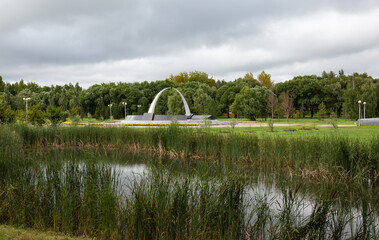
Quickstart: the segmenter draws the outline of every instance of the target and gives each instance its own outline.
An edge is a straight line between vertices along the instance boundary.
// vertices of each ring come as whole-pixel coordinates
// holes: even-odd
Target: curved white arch
[[[165,90],[169,89],[173,89],[177,91],[181,97],[185,108],[185,115],[188,117],[192,116],[188,105],[184,97],[181,93],[180,91],[175,88],[171,87],[167,87],[160,91],[155,97],[148,111],[148,113],[154,114],[155,108],[158,100],[160,96]]]

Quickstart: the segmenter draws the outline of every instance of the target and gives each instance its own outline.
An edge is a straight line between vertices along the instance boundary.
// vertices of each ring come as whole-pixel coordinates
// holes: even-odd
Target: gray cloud
[[[44,85],[59,84],[78,81],[84,85],[113,81],[137,81],[163,79],[171,73],[182,71],[202,70],[220,79],[232,80],[246,72],[259,73],[262,69],[271,71],[273,77],[281,81],[300,74],[318,74],[323,70],[336,70],[346,67],[345,72],[365,71],[374,76],[379,76],[378,64],[367,60],[379,55],[379,36],[379,2],[374,0],[363,0],[358,3],[354,0],[338,1],[323,0],[319,1],[272,0],[268,1],[216,1],[132,0],[128,1],[72,0],[62,1],[40,0],[0,0],[0,73],[6,81],[16,81],[22,78]],[[359,61],[349,56],[360,56]]]

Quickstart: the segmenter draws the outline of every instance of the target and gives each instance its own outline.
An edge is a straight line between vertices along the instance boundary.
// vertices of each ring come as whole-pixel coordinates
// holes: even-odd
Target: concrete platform
[[[215,118],[211,115],[188,115],[190,116],[184,115],[157,115],[150,113],[145,113],[142,115],[127,115],[125,119],[125,121],[149,121],[153,122],[162,121],[171,121],[174,119],[181,121],[193,120],[198,121],[204,121],[204,119],[213,119]]]
[[[367,118],[365,119],[359,119],[357,123],[355,124],[358,126],[379,126],[379,118]]]
[[[171,120],[156,120],[152,121],[136,120],[123,120],[119,123],[124,124],[162,124],[170,124],[171,122]],[[205,124],[205,123],[204,119],[189,119],[187,120],[178,120],[178,123],[184,123],[188,124],[192,123],[196,123],[200,125]],[[228,123],[224,121],[212,120],[208,120],[211,126],[218,125],[225,125],[230,126],[229,123]]]

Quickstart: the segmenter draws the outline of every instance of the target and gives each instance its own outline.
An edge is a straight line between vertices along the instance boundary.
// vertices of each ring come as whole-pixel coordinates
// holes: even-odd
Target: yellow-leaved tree
[[[273,85],[273,81],[271,79],[271,75],[266,73],[263,70],[258,76],[258,80],[261,84],[263,86],[267,87],[269,90]]]

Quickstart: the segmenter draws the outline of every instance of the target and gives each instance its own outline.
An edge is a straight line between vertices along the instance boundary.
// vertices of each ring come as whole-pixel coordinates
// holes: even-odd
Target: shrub
[[[15,113],[11,110],[9,106],[3,103],[0,103],[0,123],[9,123],[14,121],[15,119]]]
[[[294,120],[295,119],[299,119],[300,117],[300,111],[298,110],[297,109],[293,115]]]
[[[318,110],[317,115],[320,120],[324,119],[326,114],[326,107],[324,103],[322,103],[318,106]]]
[[[52,106],[49,106],[47,110],[47,117],[50,121],[53,126],[55,126],[59,124],[64,121],[66,120],[67,115],[61,108]]]
[[[40,126],[45,123],[45,120],[46,114],[42,109],[41,105],[32,105],[34,106],[30,106],[30,107],[28,110],[27,116],[28,122],[29,122],[34,125],[38,125]]]
[[[275,131],[274,130],[274,123],[272,118],[268,118],[267,122],[268,124],[268,126],[271,132]]]
[[[72,119],[72,123],[75,125],[79,125],[78,124],[81,120],[80,116],[79,115],[75,115]]]

